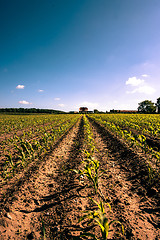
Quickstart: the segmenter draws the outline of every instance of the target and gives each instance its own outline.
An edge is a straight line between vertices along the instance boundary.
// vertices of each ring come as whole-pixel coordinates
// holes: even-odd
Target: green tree
[[[94,113],[98,114],[100,112],[96,109],[94,109]]]
[[[156,106],[159,114],[160,112],[160,96],[157,100]]]
[[[138,108],[138,112],[145,113],[155,113],[156,111],[156,107],[153,102],[149,100],[144,100],[146,101],[143,101],[139,103],[137,104],[139,104]]]

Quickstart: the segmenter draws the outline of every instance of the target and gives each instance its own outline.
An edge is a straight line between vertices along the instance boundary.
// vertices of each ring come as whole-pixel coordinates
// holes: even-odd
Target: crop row
[[[37,125],[35,125],[35,116],[30,116],[25,119],[25,126],[29,126],[32,121],[35,127],[31,129],[23,129],[21,136],[15,134],[15,133],[8,138],[3,140],[1,143],[1,150],[0,148],[1,154],[0,162],[1,170],[1,182],[13,176],[17,172],[22,171],[29,163],[41,158],[47,153],[49,153],[53,148],[56,141],[68,130],[76,123],[80,116],[78,115],[54,115],[50,116],[45,115],[45,116],[42,115],[37,117]],[[43,122],[47,123],[44,125],[40,124]],[[19,121],[22,121],[21,117]]]
[[[84,221],[88,223],[86,224],[92,225],[93,229],[96,225],[100,229],[101,237],[95,229],[95,234],[89,231],[85,231],[79,235],[80,239],[101,239],[106,240],[108,237],[110,231],[114,231],[110,229],[112,225],[114,228],[115,236],[121,236],[124,232],[124,228],[120,221],[114,220],[110,220],[108,211],[106,211],[106,204],[108,207],[110,213],[111,209],[111,205],[106,201],[107,197],[104,196],[99,186],[100,180],[102,175],[107,174],[106,170],[103,170],[98,159],[95,158],[95,152],[98,152],[96,145],[94,141],[92,130],[89,122],[86,116],[84,114],[83,118],[84,124],[84,148],[83,150],[84,158],[82,162],[80,170],[72,170],[79,175],[79,179],[82,184],[87,182],[86,186],[87,185],[93,189],[93,190],[89,199],[95,207],[94,206],[94,210],[88,210],[84,211],[82,216],[79,220],[79,222]]]
[[[136,117],[140,115],[120,115],[119,114],[115,115],[97,115],[99,114],[92,116],[89,117],[93,120],[97,122],[105,128],[110,131],[118,137],[121,138],[126,141],[126,142],[129,146],[130,147],[135,148],[136,151],[139,151],[144,153],[146,157],[146,163],[148,168],[148,172],[149,182],[150,186],[154,185],[155,181],[160,178],[159,177],[160,152],[159,149],[155,147],[153,148],[147,144],[147,138],[142,132],[142,131],[134,131],[134,129],[138,129],[137,124],[138,124],[140,130],[140,126],[144,126],[143,121],[144,115],[138,118]],[[157,125],[159,119],[155,117],[152,115],[146,115],[149,121],[149,118],[151,122],[149,122],[145,126],[153,125],[154,120],[156,121],[157,119]],[[149,132],[146,127],[146,129],[143,129],[143,133],[144,132]],[[151,121],[153,116],[153,122]]]
[[[160,138],[160,117],[159,115],[151,114],[146,115],[146,114],[104,114],[98,115],[100,114],[97,114],[93,116],[96,118],[102,119],[103,121],[107,121],[108,123],[116,125],[123,129],[128,129],[135,130],[139,133],[148,135],[151,137],[155,137]]]
[[[69,119],[70,117],[70,115],[61,115],[63,116],[57,115],[53,115],[49,114],[39,115],[5,115],[1,114],[0,117],[0,134],[10,134],[14,132],[21,131],[22,131],[25,129],[30,128],[32,131],[35,127],[36,128],[39,126],[44,126],[55,121],[56,123],[62,119],[60,118],[65,118]]]

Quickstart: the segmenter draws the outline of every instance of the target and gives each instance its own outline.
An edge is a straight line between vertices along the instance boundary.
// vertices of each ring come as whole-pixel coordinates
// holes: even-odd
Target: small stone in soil
[[[6,213],[6,217],[10,219],[12,219],[11,215],[8,213]]]

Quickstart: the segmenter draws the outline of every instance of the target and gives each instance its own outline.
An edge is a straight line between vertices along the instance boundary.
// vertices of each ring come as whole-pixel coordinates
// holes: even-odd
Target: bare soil
[[[93,129],[96,145],[98,150],[97,157],[108,173],[108,177],[103,177],[100,182],[101,182],[101,190],[105,196],[107,196],[110,201],[114,215],[123,223],[125,230],[125,234],[124,239],[149,239],[151,240],[160,239],[160,225],[159,202],[159,198],[158,189],[154,188],[150,189],[147,183],[147,178],[144,160],[137,155],[132,149],[126,149],[126,146],[119,141],[115,137],[98,125],[94,123]]]
[[[83,232],[89,230],[93,233],[100,235],[99,229],[93,226],[89,226],[84,222],[78,223],[79,217],[83,215],[82,211],[96,209],[88,197],[94,196],[93,189],[87,185],[87,181],[79,181],[77,174],[72,171],[74,169],[80,169],[84,156],[83,154],[84,142],[83,117],[56,146],[49,156],[45,156],[43,160],[39,161],[37,165],[26,171],[26,177],[24,176],[18,180],[11,181],[3,187],[0,202],[0,240],[17,239],[46,239],[61,239],[80,239],[78,236]],[[100,168],[106,170],[106,174],[102,175],[99,182],[99,196],[95,194],[94,199],[98,201],[98,199],[105,200],[110,203],[112,209],[110,213],[106,205],[106,210],[108,215],[109,221],[118,220],[124,225],[125,232],[124,236],[115,236],[114,232],[109,233],[108,239],[155,240],[160,239],[159,204],[159,194],[158,196],[159,187],[158,182],[154,187],[150,188],[147,182],[148,178],[146,171],[145,160],[138,155],[134,150],[130,149],[102,127],[92,122],[91,124],[97,150],[94,157],[100,161]]]

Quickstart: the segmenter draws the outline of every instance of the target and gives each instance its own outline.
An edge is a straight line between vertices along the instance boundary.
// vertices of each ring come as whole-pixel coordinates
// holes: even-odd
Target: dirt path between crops
[[[20,187],[20,189],[13,193],[8,202],[5,202],[4,210],[1,211],[0,230],[0,235],[2,240],[13,239],[43,239],[46,233],[46,239],[71,239],[67,236],[70,234],[68,226],[72,227],[72,232],[79,230],[70,223],[74,220],[77,222],[77,213],[88,204],[85,198],[84,186],[80,186],[76,176],[73,172],[67,170],[77,168],[81,161],[81,154],[80,150],[83,145],[83,121],[81,118],[81,122],[71,130],[69,134],[66,136],[44,164],[41,165],[38,172],[32,175],[28,181]]]
[[[93,208],[93,205],[88,197],[92,195],[92,188],[86,186],[85,180],[80,184],[77,174],[70,170],[80,169],[83,158],[84,133],[83,126],[83,117],[80,121],[60,143],[50,156],[39,166],[39,170],[30,175],[29,180],[27,180],[20,185],[18,189],[10,194],[8,198],[3,201],[4,205],[0,215],[0,240],[6,240],[10,239],[13,240],[21,239],[19,240],[30,239],[41,240],[43,239],[48,240],[52,239],[59,240],[80,239],[76,237],[83,231],[92,229],[84,223],[77,223],[84,210]]]
[[[108,221],[119,220],[124,225],[125,231],[125,235],[120,237],[115,237],[114,233],[109,233],[108,239],[139,240],[156,240],[160,239],[159,224],[158,192],[156,187],[149,191],[146,187],[145,181],[147,180],[144,165],[138,155],[119,142],[102,128],[96,125],[92,124],[93,134],[97,150],[94,157],[100,161],[101,169],[103,168],[108,171],[100,177],[99,186],[101,196],[94,195],[93,188],[90,188],[85,180],[79,181],[78,176],[72,170],[81,168],[84,155],[82,150],[84,149],[84,140],[83,117],[80,122],[76,124],[41,165],[39,165],[39,169],[29,175],[28,179],[18,186],[15,186],[15,190],[10,193],[2,203],[3,208],[0,214],[0,240],[18,240],[16,239],[25,240],[29,239],[42,240],[50,239],[61,240],[78,239],[79,233],[89,230],[92,234],[95,230],[97,236],[99,232],[98,228],[93,228],[84,222],[78,224],[78,220],[84,210],[91,210],[95,209],[88,197],[92,197],[97,201],[106,199],[110,204],[112,208],[111,212],[107,211]]]
[[[96,157],[100,162],[102,168],[107,169],[108,175],[101,177],[100,186],[101,191],[104,196],[108,197],[108,201],[110,202],[112,209],[112,213],[115,219],[120,221],[124,225],[125,231],[125,235],[123,239],[140,240],[156,240],[160,239],[160,227],[159,216],[160,218],[159,210],[158,193],[157,189],[153,189],[148,192],[146,188],[142,184],[146,177],[144,173],[144,180],[140,179],[143,178],[141,171],[139,174],[139,168],[143,166],[138,162],[142,160],[128,149],[111,136],[108,132],[92,122],[92,126],[95,140],[96,146],[98,150]]]

